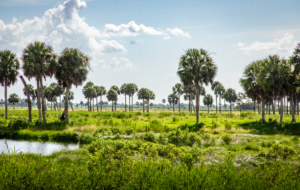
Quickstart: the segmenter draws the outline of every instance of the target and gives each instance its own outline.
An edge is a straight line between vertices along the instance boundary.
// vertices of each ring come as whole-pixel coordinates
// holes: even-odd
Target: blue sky
[[[136,83],[139,88],[145,87],[153,91],[156,95],[155,103],[159,103],[172,92],[172,88],[179,80],[176,73],[180,56],[189,48],[202,48],[210,51],[215,62],[219,69],[216,79],[222,83],[227,88],[234,88],[238,92],[242,90],[238,82],[246,65],[255,60],[263,58],[271,54],[278,54],[285,57],[289,57],[300,40],[300,0],[277,1],[273,0],[259,0],[245,1],[231,0],[199,1],[154,0],[150,1],[136,0],[96,0],[92,1],[72,0],[65,1],[47,0],[0,0],[0,50],[9,49],[16,53],[20,58],[22,50],[28,43],[36,41],[43,41],[52,46],[58,55],[64,47],[74,47],[79,48],[91,57],[92,70],[88,76],[88,81],[92,81],[95,85],[104,86],[108,89],[113,85],[120,86],[124,83]],[[8,89],[8,94],[17,93],[24,99],[22,82],[18,80],[18,83]],[[82,87],[74,88],[75,96],[74,102],[85,101],[82,91]],[[54,78],[45,80],[44,84],[55,82]],[[4,96],[4,89],[0,87],[0,99]],[[213,94],[209,85],[206,89],[207,93]],[[119,102],[124,102],[124,98],[120,95]],[[28,81],[35,86],[35,81]],[[137,101],[136,96],[133,101]]]

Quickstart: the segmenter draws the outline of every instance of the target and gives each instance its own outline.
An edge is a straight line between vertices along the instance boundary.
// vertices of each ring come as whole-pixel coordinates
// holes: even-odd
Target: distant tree
[[[218,106],[217,105],[217,101],[218,95],[219,95],[217,90],[215,90],[217,86],[221,84],[219,81],[214,81],[212,85],[211,86],[211,90],[214,91],[214,92],[216,96],[216,114],[218,111],[217,110]]]
[[[112,89],[116,91],[117,92],[117,96],[120,95],[121,92],[120,91],[119,87],[115,85],[114,85],[109,89]],[[118,98],[119,97],[115,98],[114,102],[115,104],[115,110],[116,112],[116,107]]]
[[[83,87],[82,91],[85,97],[88,101],[88,111],[91,111],[91,100],[93,95],[91,93],[87,93],[87,88],[92,87],[92,88],[94,87],[94,83],[92,82],[87,82],[85,86]]]
[[[224,99],[225,97],[226,101],[230,103],[230,114],[232,110],[232,103],[234,103],[237,99],[238,98],[236,93],[234,89],[230,88],[229,89],[228,88],[224,94]]]
[[[107,96],[108,101],[111,101],[112,103],[112,113],[114,111],[113,106],[114,102],[113,104],[114,100],[116,102],[118,97],[118,93],[112,88],[107,92],[106,98]]]
[[[71,91],[69,91],[68,96],[69,104],[72,110],[73,111],[74,111],[72,105],[74,104],[70,101],[74,99],[74,93]],[[64,93],[64,100],[66,100],[66,93]]]
[[[80,101],[81,109],[84,104],[84,102],[82,101]]]
[[[125,98],[125,106],[126,104],[125,108],[125,112],[127,112],[127,100],[126,95],[130,94],[129,93],[128,86],[129,85],[125,83],[121,86],[120,91],[121,92],[119,93],[124,94]],[[129,105],[130,103],[130,97],[129,99]]]
[[[4,90],[5,110],[5,119],[9,118],[8,117],[7,108],[7,99],[8,101],[7,92],[7,87],[12,85],[16,83],[19,72],[18,71],[20,67],[20,64],[18,60],[17,56],[10,51],[8,50],[4,50],[6,51],[0,51],[0,83],[3,87],[4,85]]]
[[[180,111],[180,97],[184,92],[184,86],[180,83],[179,83],[175,84],[176,85],[172,88],[174,95],[175,93],[178,97],[179,107],[179,113]]]
[[[44,95],[48,102],[51,102],[51,112],[52,110],[52,101],[53,103],[56,99],[56,95],[54,89],[50,86],[48,87],[46,87],[44,93]]]
[[[102,105],[103,101],[102,100],[102,96],[106,94],[106,90],[104,86],[99,86],[99,88],[97,92],[98,94],[99,97],[100,95],[100,111],[102,111]]]
[[[14,93],[10,95],[8,99],[9,103],[13,103],[13,107],[15,110],[15,103],[18,103],[20,100],[19,96],[16,94]]]
[[[150,91],[149,93],[150,90],[146,88],[141,88],[138,92],[137,96],[138,94],[138,99],[141,100],[142,100],[143,104],[142,103],[143,109],[143,113],[144,111],[144,103],[145,99],[148,99],[149,95]]]
[[[87,78],[88,70],[90,68],[90,64],[89,63],[90,59],[89,57],[85,55],[77,49],[70,48],[65,48],[62,52],[58,62],[57,70],[55,76],[55,77],[58,81],[59,84],[65,88],[66,88],[65,113],[65,117],[67,122],[69,122],[68,109],[68,101],[69,91],[74,84],[76,87],[82,84]]]
[[[173,105],[173,113],[175,111],[174,106],[175,103],[176,105],[179,100],[178,96],[174,93],[171,93],[168,97],[168,101],[170,105]]]
[[[208,106],[208,114],[209,112],[209,107],[212,106],[213,103],[213,99],[211,95],[210,94],[206,94],[208,95],[205,95],[203,101],[204,105]]]
[[[153,103],[150,103],[150,107],[153,108]]]
[[[49,85],[53,88],[55,96],[58,97],[59,97],[60,104],[59,108],[57,105],[57,109],[58,107],[60,111],[62,106],[61,94],[62,96],[65,92],[65,89],[63,87],[56,83],[53,83]],[[57,99],[56,102],[57,104]]]

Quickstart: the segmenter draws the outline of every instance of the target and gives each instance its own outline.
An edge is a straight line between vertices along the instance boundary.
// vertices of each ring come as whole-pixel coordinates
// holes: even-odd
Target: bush
[[[133,134],[134,132],[135,131],[131,128],[126,128],[125,131],[126,134],[129,135]]]
[[[141,135],[141,138],[146,141],[151,142],[156,142],[156,137],[154,133],[152,132],[146,132],[145,134]]]
[[[284,159],[291,155],[297,154],[294,148],[286,145],[278,144],[280,143],[275,143],[271,148],[269,151],[265,152],[261,151],[259,154],[259,156],[263,156],[267,158],[272,158],[283,157]]]
[[[120,128],[116,127],[112,127],[111,130],[112,134],[115,135],[119,133],[120,134],[122,134],[122,132]]]
[[[201,137],[196,134],[198,133],[192,132],[187,134],[186,143],[188,146],[193,146],[195,144],[199,146],[201,146],[201,145],[202,138]]]
[[[221,137],[224,143],[226,143],[228,145],[231,143],[232,139],[231,135],[226,134]]]
[[[256,151],[260,151],[260,147],[256,145],[250,143],[246,143],[248,144],[245,144],[243,148],[245,149],[243,150],[251,150]]]
[[[179,120],[179,118],[174,116],[172,119],[173,122],[178,122]]]
[[[231,126],[232,128],[231,123],[227,122],[225,122],[225,123],[225,130],[231,130]]]

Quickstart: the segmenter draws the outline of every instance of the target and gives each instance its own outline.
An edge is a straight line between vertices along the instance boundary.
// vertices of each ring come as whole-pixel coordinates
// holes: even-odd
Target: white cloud
[[[135,65],[129,61],[129,59],[122,57],[118,59],[119,58],[113,57],[111,61],[109,62],[111,63],[107,63],[103,62],[102,67],[105,68],[111,68],[115,71],[128,71],[130,72],[137,71],[137,69]]]
[[[35,17],[30,20],[25,20],[22,22],[18,22],[15,18],[11,24],[4,24],[2,20],[0,20],[0,34],[1,42],[0,48],[3,49],[3,47],[8,48],[9,46],[19,52],[27,45],[35,41],[43,41],[53,46],[56,50],[66,46],[79,48],[81,46],[83,50],[94,53],[105,53],[126,52],[125,48],[115,40],[108,41],[101,39],[107,37],[106,35],[101,33],[98,29],[88,25],[83,18],[78,15],[78,12],[82,9],[86,7],[85,1],[79,0],[69,0],[54,8],[50,9],[45,12],[42,18]]]
[[[180,29],[176,27],[172,29],[171,28],[167,28],[167,32],[168,30],[172,35],[179,36],[185,36],[183,37],[191,38],[191,36],[186,32],[184,32]]]
[[[166,73],[166,76],[171,77],[176,77],[177,76],[176,73]]]
[[[239,49],[245,52],[243,53],[245,54],[250,54],[253,52],[263,52],[275,54],[283,53],[288,52],[292,52],[296,44],[296,41],[292,41],[294,40],[294,35],[289,33],[286,33],[283,38],[272,40],[274,41],[268,42],[260,42],[256,41],[249,45],[248,46],[242,43],[238,43]]]

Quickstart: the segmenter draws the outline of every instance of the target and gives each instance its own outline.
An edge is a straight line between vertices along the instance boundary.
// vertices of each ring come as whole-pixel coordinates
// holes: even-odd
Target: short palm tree
[[[33,94],[35,94],[34,91],[34,89],[32,85],[27,85],[27,84],[24,79],[22,75],[21,74],[20,78],[22,81],[24,86],[23,91],[25,96],[27,96],[27,98],[25,102],[27,103],[28,107],[28,121],[31,122],[32,122],[32,118],[31,111],[32,111],[31,102],[30,96]]]
[[[154,100],[155,99],[155,95],[153,91],[149,90],[148,92],[147,99],[147,112],[149,112],[149,108],[150,100]]]
[[[52,104],[54,101],[55,99],[56,101],[56,95],[54,90],[52,86],[48,86],[50,87],[46,87],[44,91],[44,95],[48,102],[51,102],[51,112],[52,110]]]
[[[234,89],[230,88],[229,89],[228,88],[224,94],[224,99],[225,97],[226,101],[230,103],[230,114],[232,111],[232,103],[234,103],[237,99],[238,98],[236,93]]]
[[[175,103],[176,105],[179,100],[178,94],[177,96],[175,93],[171,93],[168,97],[168,101],[170,105],[173,105],[173,113],[175,111],[174,106]]]
[[[166,102],[166,99],[162,99],[163,106]]]
[[[114,85],[109,89],[112,89],[116,91],[119,96],[120,94],[120,90],[118,86]],[[118,96],[115,100],[115,110],[116,112],[116,107],[117,103],[116,103],[118,99]]]
[[[218,91],[215,90],[216,87],[221,84],[219,81],[214,81],[212,85],[211,86],[211,90],[214,91],[214,92],[216,96],[216,114],[218,112],[217,109],[218,106],[217,105]]]
[[[13,85],[17,81],[17,77],[19,73],[18,71],[20,67],[20,64],[15,54],[8,50],[4,50],[6,51],[0,51],[0,84],[5,87],[4,88],[5,106],[5,118],[6,120],[8,116],[7,109],[7,99],[8,101],[7,92],[7,87]]]
[[[172,88],[173,92],[174,93],[178,96],[179,110],[180,113],[180,97],[184,92],[184,88],[183,90],[184,86],[180,83],[176,83],[178,84],[174,84],[176,85]]]
[[[107,92],[106,98],[107,96],[108,101],[111,101],[112,103],[112,113],[114,111],[113,106],[114,103],[112,102],[117,101],[118,96],[118,92],[116,91],[112,88]]]
[[[22,67],[24,72],[24,75],[30,80],[31,78],[35,78],[37,83],[37,100],[39,111],[39,120],[41,120],[41,110],[42,108],[43,123],[46,123],[45,108],[45,104],[43,88],[43,82],[42,78],[46,78],[47,76],[52,77],[55,72],[57,68],[56,66],[57,62],[57,56],[55,55],[53,50],[51,46],[46,46],[45,43],[37,42],[33,43],[35,44],[30,44],[23,50],[22,59],[23,63]],[[42,107],[41,109],[41,105],[42,103]]]
[[[69,91],[68,95],[68,99],[70,107],[71,107],[72,111],[74,111],[73,109],[73,105],[72,107],[73,103],[70,101],[74,99],[74,92],[70,91]],[[64,93],[64,100],[66,100],[66,93]]]
[[[69,48],[65,48],[62,52],[60,57],[59,58],[58,63],[57,70],[55,74],[55,77],[58,81],[59,85],[63,86],[66,90],[65,107],[65,114],[66,122],[69,122],[68,111],[68,101],[69,91],[74,84],[77,88],[77,86],[82,85],[82,84],[87,78],[88,71],[90,67],[90,59],[89,57],[85,55],[77,49]]]
[[[91,99],[95,97],[97,94],[97,92],[95,88],[93,87],[95,86],[89,86],[85,88],[84,87],[84,91],[83,93],[86,99],[87,98],[89,100],[90,100],[88,104],[89,104],[90,108],[89,111],[92,111],[91,106]]]
[[[128,84],[124,83],[121,87],[120,89],[120,93],[125,95],[125,112],[127,112],[127,104],[126,95],[128,95]]]
[[[240,111],[241,114],[241,110],[243,102],[243,101],[245,98],[245,94],[241,92],[240,91],[237,95],[237,101],[239,105]]]
[[[61,103],[62,105],[61,96],[62,95],[63,95],[65,91],[65,89],[63,87],[56,83],[53,83],[49,85],[53,88],[55,96],[58,97],[59,97],[60,104],[59,109],[60,111],[62,106]],[[57,101],[56,98],[55,100]]]
[[[84,104],[84,102],[82,101],[80,101],[81,109]]]
[[[91,111],[91,97],[92,99],[91,94],[83,92],[87,90],[86,89],[90,87],[94,87],[94,83],[92,82],[87,82],[87,84],[83,87],[82,91],[85,96],[86,99],[87,97],[88,103],[88,111]]]
[[[15,103],[18,103],[20,100],[19,96],[16,94],[14,93],[10,95],[8,99],[9,103],[13,103],[13,106],[15,110]]]
[[[101,86],[100,85],[98,91],[99,89],[98,94],[100,97],[100,109],[102,112],[102,107],[103,101],[102,100],[102,96],[106,94],[106,90],[105,87]]]
[[[200,96],[205,96],[206,95],[206,91],[204,87],[201,86],[200,88],[199,97],[199,108],[200,106],[200,101],[201,103],[200,99],[201,101]]]
[[[213,102],[213,99],[211,95],[209,94],[208,94],[204,96],[203,100],[203,104],[207,106],[208,108],[208,114],[209,112],[209,107],[212,106]]]
[[[141,100],[142,100],[143,104],[143,113],[144,111],[144,103],[145,99],[148,99],[149,94],[148,96],[150,90],[146,88],[141,88],[138,92],[137,96],[138,94],[138,99]]]

